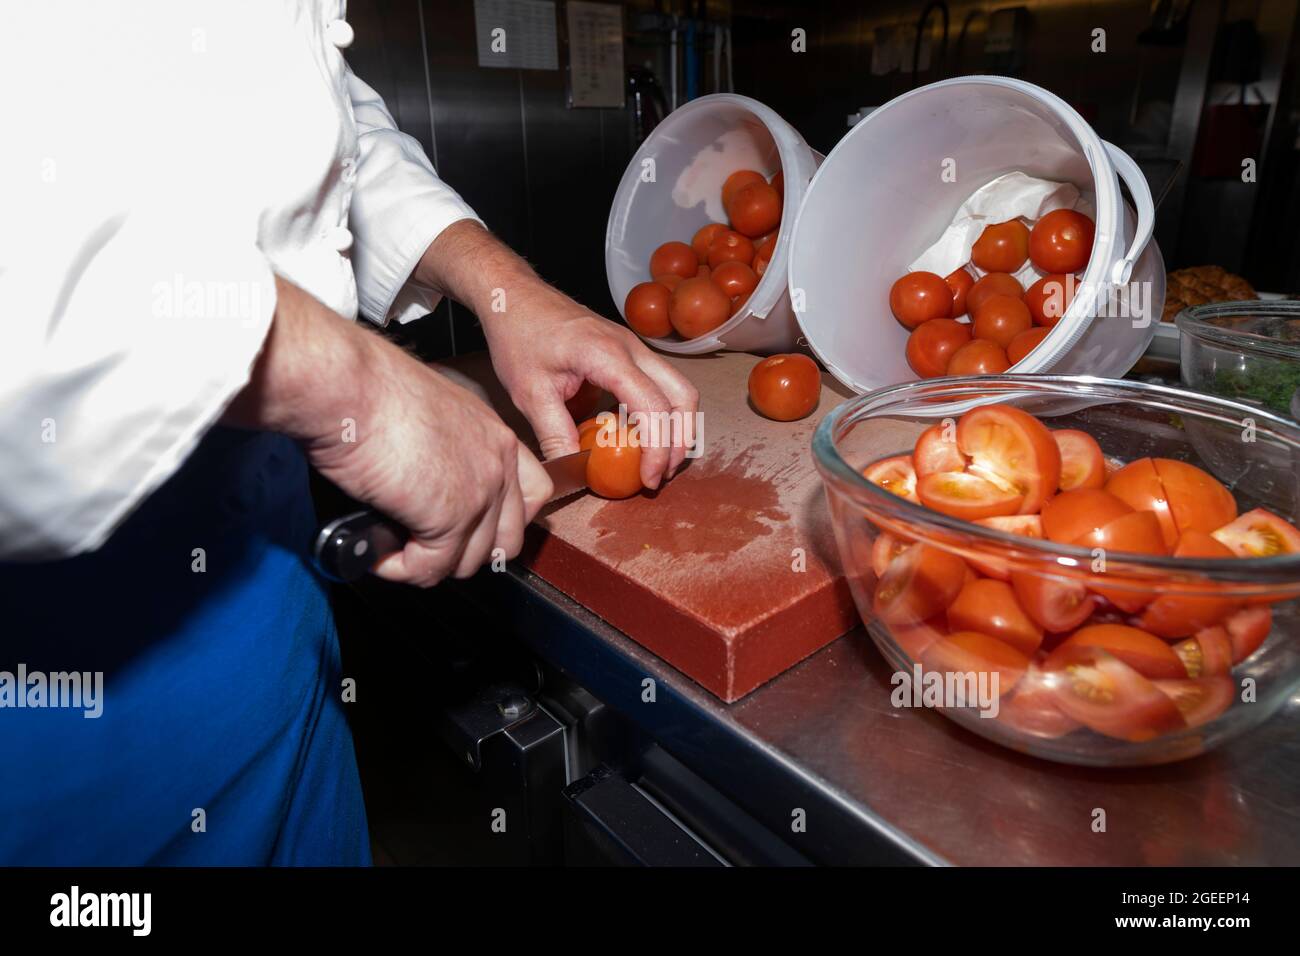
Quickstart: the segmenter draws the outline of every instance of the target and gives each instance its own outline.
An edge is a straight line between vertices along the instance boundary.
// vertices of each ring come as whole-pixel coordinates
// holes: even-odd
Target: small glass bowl
[[[838,549],[859,612],[875,644],[910,687],[929,675],[923,662],[935,636],[935,620],[886,622],[874,611],[882,552],[875,547],[884,533],[941,549],[985,570],[1029,579],[1037,586],[1096,590],[1099,579],[1113,599],[1172,594],[1196,598],[1219,598],[1266,607],[1272,613],[1263,644],[1212,685],[1217,693],[1231,692],[1231,704],[1203,723],[1192,719],[1146,740],[1109,735],[1069,720],[1064,728],[1050,699],[1070,677],[1030,666],[999,699],[998,714],[945,698],[938,708],[962,726],[1015,750],[1066,763],[1099,766],[1160,764],[1197,755],[1251,730],[1273,714],[1300,685],[1300,555],[1239,559],[1192,559],[1130,554],[1109,554],[1099,574],[1094,551],[1015,535],[944,515],[894,495],[862,477],[863,467],[887,457],[909,453],[921,431],[980,405],[1004,402],[1036,415],[1051,428],[1077,428],[1092,434],[1113,464],[1147,457],[1181,459],[1207,470],[1234,492],[1240,514],[1260,506],[1295,524],[1300,518],[1300,429],[1294,422],[1243,404],[1162,386],[1081,376],[1005,375],[916,381],[878,390],[847,401],[824,418],[813,438],[814,459],[825,483]],[[925,703],[923,695],[902,693],[900,707]],[[1049,635],[1043,646],[1059,644],[1060,636]],[[1100,610],[1118,610],[1098,599]]]
[[[1213,303],[1187,308],[1175,318],[1180,334],[1181,381],[1189,388],[1229,398],[1285,415],[1291,414],[1291,404],[1300,386],[1300,301],[1278,300],[1249,300]]]

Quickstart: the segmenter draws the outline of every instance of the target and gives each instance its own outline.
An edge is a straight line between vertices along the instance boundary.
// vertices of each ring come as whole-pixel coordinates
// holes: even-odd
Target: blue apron
[[[294,444],[281,436],[214,428],[181,468],[95,554],[44,564],[0,563],[0,672],[27,671],[27,703],[36,702],[33,673],[102,672],[102,713],[67,707],[16,707],[0,699],[0,864],[45,865],[215,864],[369,865],[370,853],[357,767],[343,708],[339,648],[323,586],[305,563],[314,523],[303,456]]]

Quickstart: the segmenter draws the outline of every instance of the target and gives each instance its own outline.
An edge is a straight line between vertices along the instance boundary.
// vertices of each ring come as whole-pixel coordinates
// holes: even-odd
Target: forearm
[[[512,296],[526,296],[550,290],[525,260],[476,222],[464,219],[443,230],[426,250],[415,270],[414,278],[469,307],[487,327],[496,316],[505,314],[513,308]]]
[[[344,418],[360,419],[368,406],[370,389],[384,386],[386,378],[376,372],[394,357],[384,355],[385,349],[407,358],[400,350],[334,312],[297,287],[276,276],[277,304],[271,327],[247,386],[237,395],[222,418],[224,424],[279,432],[309,443],[333,440],[342,433]]]

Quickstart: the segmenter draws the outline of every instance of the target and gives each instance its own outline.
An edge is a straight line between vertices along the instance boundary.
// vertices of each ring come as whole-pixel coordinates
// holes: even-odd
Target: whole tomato
[[[907,328],[914,329],[924,322],[938,318],[949,318],[953,304],[953,293],[947,282],[936,274],[924,271],[909,272],[895,281],[890,291],[889,302],[892,313]]]
[[[756,410],[769,419],[780,421],[793,421],[805,417],[813,412],[819,403],[821,388],[820,370],[814,361],[802,354],[784,354],[771,356],[757,363],[751,371],[748,381],[749,397]]]

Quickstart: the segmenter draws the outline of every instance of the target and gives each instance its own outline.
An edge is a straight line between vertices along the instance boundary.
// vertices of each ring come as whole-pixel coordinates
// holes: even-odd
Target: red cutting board
[[[703,454],[657,491],[614,502],[586,494],[566,499],[544,510],[531,529],[522,561],[534,572],[725,701],[734,701],[786,670],[857,624],[857,614],[839,564],[823,487],[812,460],[811,437],[820,418],[848,396],[826,375],[820,405],[814,414],[801,422],[779,423],[762,418],[748,405],[747,378],[757,359],[747,354],[726,353],[712,356],[667,358],[699,388],[703,418]],[[484,384],[486,364],[481,358],[472,363],[456,360],[457,370]],[[494,406],[501,405],[494,381],[488,386]]]

